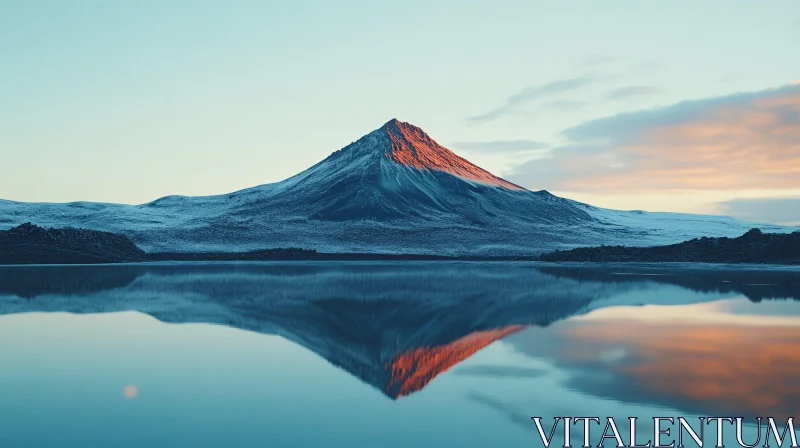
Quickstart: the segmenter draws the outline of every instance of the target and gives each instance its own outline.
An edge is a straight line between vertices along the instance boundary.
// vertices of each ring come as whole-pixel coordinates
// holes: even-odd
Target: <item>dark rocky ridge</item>
[[[23,264],[92,264],[173,261],[240,261],[301,260],[443,260],[466,259],[474,260],[513,259],[534,259],[534,257],[458,257],[420,254],[342,253],[325,253],[299,248],[282,248],[266,249],[243,252],[161,252],[147,253],[136,246],[128,237],[114,233],[75,228],[44,228],[31,223],[27,223],[5,231],[0,230],[0,265]]]
[[[130,262],[144,260],[146,253],[136,246],[128,237],[109,232],[72,228],[46,229],[30,223],[26,223],[5,231],[0,231],[0,264],[68,264]]]
[[[648,247],[604,246],[557,251],[541,255],[539,260],[558,262],[568,261],[581,262],[694,262],[717,263],[757,263],[800,264],[800,231],[789,234],[776,234],[764,233],[759,229],[752,229],[742,236],[735,238],[699,238],[671,245]]]
[[[736,238],[701,238],[667,246],[644,247],[604,246],[558,251],[538,256],[454,256],[419,254],[341,253],[327,253],[298,248],[278,248],[239,252],[165,252],[147,253],[135,245],[128,237],[109,232],[75,228],[45,228],[29,223],[0,232],[0,264],[91,264],[137,262],[182,261],[352,260],[436,260],[503,261],[519,260],[557,262],[683,262],[800,264],[800,231],[789,234],[766,234],[755,228]]]
[[[453,257],[429,255],[403,254],[346,253],[325,253],[298,248],[283,248],[267,249],[243,252],[165,252],[147,253],[136,246],[128,237],[114,233],[75,228],[44,228],[31,223],[26,223],[5,231],[0,231],[0,264],[95,264],[137,262],[178,261],[258,261],[281,260],[426,260],[453,259]]]

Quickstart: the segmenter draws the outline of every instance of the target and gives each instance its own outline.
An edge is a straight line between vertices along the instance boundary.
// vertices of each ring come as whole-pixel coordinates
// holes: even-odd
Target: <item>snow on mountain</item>
[[[761,223],[745,222],[726,216],[705,215],[684,213],[664,212],[624,211],[602,208],[575,202],[576,206],[587,212],[596,222],[596,226],[605,232],[616,235],[629,235],[632,239],[638,233],[645,239],[647,243],[637,243],[623,238],[622,245],[635,246],[666,245],[703,237],[739,237],[752,228],[759,228],[766,233],[790,233],[800,228]]]
[[[421,129],[394,119],[290,179],[222,195],[201,197],[167,196],[139,206],[85,202],[63,203],[25,203],[0,200],[0,228],[9,228],[29,221],[41,226],[63,227],[72,226],[125,234],[147,251],[236,251],[283,247],[298,247],[334,252],[358,252],[462,254],[532,254],[555,249],[604,244],[649,245],[673,243],[700,236],[739,236],[756,225],[724,217],[663,213],[625,212],[602,209],[555,196],[545,191],[529,191],[483,170],[435,142]],[[771,225],[757,225],[766,232],[782,232],[794,229]]]

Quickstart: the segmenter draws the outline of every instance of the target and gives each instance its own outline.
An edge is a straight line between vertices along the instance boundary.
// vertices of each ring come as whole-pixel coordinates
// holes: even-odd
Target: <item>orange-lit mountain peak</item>
[[[433,347],[421,348],[399,354],[384,366],[386,370],[391,372],[391,378],[384,391],[389,397],[394,399],[411,394],[425,387],[431,380],[490,344],[500,339],[523,329],[525,325],[514,325],[497,329],[472,333],[446,345]]]
[[[384,155],[401,164],[419,169],[438,170],[466,179],[484,184],[499,186],[514,190],[525,190],[523,188],[496,176],[464,159],[438,143],[421,129],[411,124],[399,121],[395,117],[379,129],[387,134],[391,146],[385,150]]]
[[[404,125],[415,127],[409,123],[405,123],[400,121],[396,118],[393,118],[390,120],[382,126],[382,129],[387,129],[391,126],[392,127]]]

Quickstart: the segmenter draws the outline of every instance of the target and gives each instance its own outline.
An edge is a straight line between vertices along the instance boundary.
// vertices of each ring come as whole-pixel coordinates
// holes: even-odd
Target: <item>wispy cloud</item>
[[[588,103],[584,101],[568,100],[560,99],[546,102],[542,107],[547,109],[556,110],[574,110],[579,109],[585,107]]]
[[[641,85],[639,86],[632,86],[615,89],[608,92],[604,95],[606,100],[624,100],[637,97],[648,96],[656,94],[662,91],[659,87],[653,86]]]
[[[588,191],[598,193],[662,192],[693,190],[800,189],[800,85],[789,85],[781,88],[684,102],[666,107],[608,117],[587,122],[561,132],[569,143],[553,150],[550,157],[536,159],[525,163],[510,176],[511,180],[535,188],[546,188],[567,191]]]
[[[603,55],[591,55],[584,59],[581,65],[585,67],[594,67],[608,63],[613,62],[614,58],[609,56]]]
[[[494,152],[520,152],[540,150],[550,146],[546,143],[530,140],[523,140],[491,141],[454,142],[453,147],[469,151]]]
[[[636,64],[636,68],[640,70],[645,71],[651,72],[660,70],[663,66],[661,64],[655,61],[651,60],[644,60],[640,61]]]
[[[541,85],[528,87],[508,97],[502,105],[486,113],[468,118],[468,121],[475,124],[479,124],[489,122],[510,114],[516,111],[520,106],[548,97],[559,94],[577,90],[590,84],[596,81],[595,77],[584,76],[565,79],[555,81]]]

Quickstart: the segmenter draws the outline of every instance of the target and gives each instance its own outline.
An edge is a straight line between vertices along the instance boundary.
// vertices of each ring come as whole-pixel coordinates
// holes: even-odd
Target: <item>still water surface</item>
[[[195,264],[0,268],[0,448],[79,447],[524,447],[543,446],[530,416],[542,416],[549,426],[554,416],[613,416],[625,425],[629,416],[730,416],[800,417],[800,271],[792,268],[718,267],[698,265],[580,267],[517,263],[402,262],[398,263],[303,263]],[[652,422],[642,421],[643,441],[651,438]],[[581,446],[582,432],[576,426],[572,445]],[[713,447],[714,428],[707,429],[706,439]],[[592,444],[602,430],[593,429]],[[747,433],[755,441],[754,426]]]

